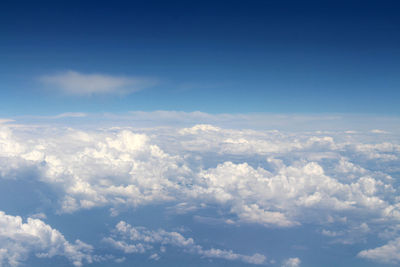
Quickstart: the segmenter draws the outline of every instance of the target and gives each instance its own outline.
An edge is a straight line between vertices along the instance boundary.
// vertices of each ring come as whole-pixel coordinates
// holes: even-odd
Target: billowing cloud
[[[138,91],[156,84],[153,80],[120,76],[114,76],[102,74],[85,74],[74,71],[67,71],[61,73],[50,75],[43,75],[39,80],[53,89],[58,90],[64,93],[74,95],[85,95],[108,94],[124,94]]]
[[[228,260],[238,260],[246,263],[259,264],[263,264],[267,260],[265,256],[257,253],[251,256],[239,254],[229,250],[218,249],[214,248],[208,249],[204,249],[202,246],[195,243],[194,239],[190,238],[186,238],[181,234],[177,232],[169,232],[162,229],[154,230],[149,230],[144,227],[135,227],[121,220],[115,227],[116,237],[108,237],[103,240],[105,242],[117,249],[121,250],[126,253],[143,253],[148,251],[153,253],[150,258],[154,259],[158,259],[160,255],[154,254],[155,247],[153,246],[158,245],[161,250],[165,250],[165,246],[170,246],[182,249],[185,253],[195,254],[207,258],[218,258]],[[115,238],[121,238],[121,240],[115,240]]]
[[[85,262],[92,263],[92,258],[91,254],[93,247],[77,239],[74,243],[68,242],[60,232],[38,219],[29,218],[24,223],[21,217],[8,215],[0,210],[0,266],[18,266],[32,254],[40,258],[51,258],[55,256],[61,256],[65,257],[76,266],[81,266]]]
[[[64,194],[60,196],[61,212],[68,212],[102,206],[135,206],[153,203],[184,203],[194,209],[197,203],[216,204],[236,215],[238,221],[262,224],[268,226],[289,227],[299,225],[306,214],[319,221],[321,216],[336,215],[349,211],[362,213],[368,210],[371,218],[399,219],[399,211],[394,198],[387,197],[395,193],[390,176],[381,170],[367,170],[371,159],[396,170],[394,163],[398,161],[399,145],[390,143],[372,144],[337,142],[331,136],[307,135],[294,137],[278,132],[262,132],[227,130],[210,126],[199,125],[192,128],[160,133],[158,140],[157,131],[137,133],[126,129],[114,129],[99,131],[87,131],[67,129],[65,133],[50,133],[44,140],[38,131],[38,137],[32,133],[31,139],[18,139],[10,128],[5,128],[1,131],[0,140],[1,153],[7,160],[0,164],[0,173],[5,177],[27,168],[37,171],[41,181],[61,189]],[[214,153],[214,167],[203,167],[203,154]],[[264,157],[263,163],[256,166],[250,160],[254,158]],[[234,163],[228,159],[240,156],[243,162]],[[358,156],[350,161],[347,157],[355,152]],[[326,159],[331,162],[329,166],[325,166]]]
[[[400,216],[400,200],[398,196],[398,186],[394,177],[400,170],[400,147],[397,136],[393,133],[385,135],[384,141],[381,134],[359,133],[352,131],[314,131],[298,132],[271,130],[233,129],[215,125],[201,124],[188,127],[134,128],[128,126],[75,128],[69,127],[34,126],[5,124],[0,127],[0,178],[5,179],[18,179],[28,171],[34,173],[33,177],[56,191],[55,208],[61,214],[99,207],[111,208],[111,215],[118,216],[120,210],[149,205],[163,205],[169,213],[188,214],[207,209],[217,211],[207,218],[196,215],[197,221],[225,223],[236,226],[257,224],[269,228],[294,228],[309,224],[316,225],[317,231],[332,243],[351,244],[368,241],[367,236],[372,235],[380,239],[380,233],[399,224]],[[133,242],[129,239],[110,237],[106,242],[126,253],[143,253],[150,251],[152,260],[160,257],[159,253],[153,250],[154,244],[150,242]],[[194,253],[205,257],[209,255],[219,255],[224,258],[236,258],[226,250],[201,249]],[[376,250],[365,250],[358,255],[364,258],[372,258]],[[395,231],[387,246],[392,247],[398,235]]]

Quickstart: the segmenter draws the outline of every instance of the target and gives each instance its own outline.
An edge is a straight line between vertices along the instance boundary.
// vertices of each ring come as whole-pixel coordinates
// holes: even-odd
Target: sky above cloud
[[[109,266],[196,266],[237,266],[306,267],[336,266],[367,267],[400,265],[400,125],[399,108],[400,30],[399,3],[395,1],[136,1],[4,1],[0,9],[0,267]]]
[[[151,111],[158,110],[199,111],[213,113],[245,113],[252,112],[297,113],[340,112],[390,114],[398,115],[399,82],[398,77],[399,61],[398,1],[377,2],[373,1],[308,1],[304,2],[256,1],[245,3],[239,1],[197,2],[175,1],[167,3],[163,1],[118,1],[110,5],[108,1],[88,1],[56,2],[43,0],[34,4],[29,1],[4,3],[0,11],[1,38],[0,57],[0,77],[1,81],[0,116],[21,115],[51,115],[69,112],[125,112],[133,110]]]

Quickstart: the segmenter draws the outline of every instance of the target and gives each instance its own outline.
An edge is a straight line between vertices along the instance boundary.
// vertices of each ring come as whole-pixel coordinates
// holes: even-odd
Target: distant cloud
[[[120,76],[114,76],[102,74],[85,74],[74,71],[68,71],[52,75],[45,75],[38,78],[43,83],[55,89],[67,94],[74,95],[81,95],[114,94],[124,94],[138,91],[156,84],[154,80],[140,78]]]
[[[282,267],[299,267],[301,262],[299,258],[290,258],[286,260],[285,260],[282,265]]]
[[[7,119],[1,119],[0,117],[0,124],[9,123],[7,122],[12,122],[15,120]]]
[[[380,134],[386,134],[389,132],[382,130],[378,129],[374,129],[370,131],[371,133]]]
[[[183,249],[185,252],[198,255],[207,258],[216,258],[228,260],[238,260],[246,263],[257,264],[263,264],[267,260],[265,256],[261,254],[245,255],[236,253],[230,250],[214,249],[216,248],[206,249],[195,243],[194,239],[185,237],[177,232],[169,232],[162,229],[159,229],[155,231],[142,227],[135,227],[121,220],[115,227],[115,233],[123,240],[116,240],[111,237],[104,238],[103,241],[109,244],[115,248],[128,254],[133,253],[144,253],[149,250],[153,252],[155,244],[167,245]],[[157,261],[160,257],[157,253],[153,253],[149,258]]]
[[[79,112],[66,112],[68,113],[64,113],[51,117],[54,118],[65,118],[70,117],[75,118],[86,117],[87,115],[87,114]]]

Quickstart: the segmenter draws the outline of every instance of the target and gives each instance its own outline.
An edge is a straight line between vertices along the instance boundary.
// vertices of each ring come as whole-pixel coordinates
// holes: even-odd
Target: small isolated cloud
[[[380,134],[388,134],[388,132],[383,130],[378,129],[374,129],[370,131],[371,133]]]
[[[302,261],[298,258],[291,258],[284,260],[284,261],[282,265],[282,267],[299,267],[301,262]]]
[[[42,213],[37,213],[30,216],[30,217],[34,219],[38,219],[43,220],[47,219],[47,218],[46,214]]]
[[[134,77],[116,76],[101,74],[85,74],[74,71],[66,71],[58,74],[41,76],[39,80],[43,83],[51,87],[54,89],[70,95],[81,95],[114,94],[124,94],[138,91],[148,87],[152,86],[156,83],[152,80]]]
[[[52,118],[56,118],[54,119],[61,118],[77,118],[86,117],[87,115],[87,114],[79,112],[66,112],[68,113],[64,113],[51,117]]]

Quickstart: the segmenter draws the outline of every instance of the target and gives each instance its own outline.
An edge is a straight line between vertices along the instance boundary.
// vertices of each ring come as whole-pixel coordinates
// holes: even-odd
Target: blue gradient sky
[[[278,113],[372,113],[398,115],[400,110],[398,103],[400,79],[400,21],[398,1],[145,1],[32,1],[2,1],[0,8],[0,116],[35,114],[42,115],[70,112],[123,112],[133,110],[171,110],[237,113],[259,112]],[[39,77],[71,70],[84,74],[100,74],[133,77],[143,77],[157,81],[156,85],[134,93],[121,95],[73,96],[53,92],[39,81]]]

